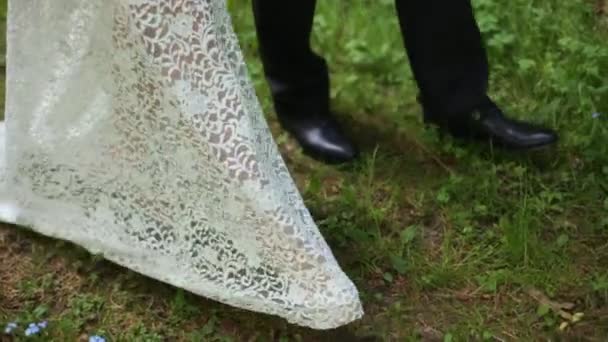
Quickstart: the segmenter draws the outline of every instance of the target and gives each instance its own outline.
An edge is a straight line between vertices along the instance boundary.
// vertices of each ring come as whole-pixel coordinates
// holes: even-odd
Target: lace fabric
[[[43,234],[73,242],[112,261],[146,275],[236,307],[284,317],[289,322],[318,329],[336,328],[362,316],[357,290],[339,266],[304,205],[273,140],[252,87],[224,0],[9,0],[6,123],[0,129],[0,220],[25,226]]]

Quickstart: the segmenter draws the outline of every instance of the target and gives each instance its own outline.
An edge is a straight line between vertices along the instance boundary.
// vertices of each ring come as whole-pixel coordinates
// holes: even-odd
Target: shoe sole
[[[359,152],[354,157],[347,159],[331,157],[321,153],[316,152],[312,150],[305,148],[300,145],[302,150],[303,154],[319,162],[330,165],[340,165],[347,164],[353,162],[359,158]]]

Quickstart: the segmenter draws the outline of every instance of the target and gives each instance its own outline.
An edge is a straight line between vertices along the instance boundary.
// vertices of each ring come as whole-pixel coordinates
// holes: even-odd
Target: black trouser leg
[[[476,23],[470,0],[395,0],[404,40],[413,72],[419,86],[422,102],[426,113],[436,120],[440,120],[464,114],[487,102],[488,63],[480,32]]]
[[[402,32],[414,74],[419,86],[423,104],[427,113],[437,117],[455,116],[465,113],[485,102],[488,79],[487,58],[469,0],[396,0]],[[328,110],[329,80],[325,62],[311,50],[309,42],[316,0],[287,1],[283,0],[253,0],[253,6],[261,55],[266,75],[272,91],[277,111],[295,115],[300,114],[307,115]]]
[[[312,115],[325,114],[329,107],[329,77],[325,61],[311,50],[310,39],[316,2],[315,0],[253,0],[253,7],[260,52],[266,76],[272,92],[276,110],[279,115]]]

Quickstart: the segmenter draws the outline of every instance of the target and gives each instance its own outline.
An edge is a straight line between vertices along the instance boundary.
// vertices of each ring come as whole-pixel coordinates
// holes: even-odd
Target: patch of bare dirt
[[[33,269],[33,264],[30,255],[24,252],[30,249],[29,242],[21,240],[14,232],[14,229],[0,224],[0,313],[3,315],[18,308],[20,304],[19,295],[19,284],[25,279],[30,277]]]

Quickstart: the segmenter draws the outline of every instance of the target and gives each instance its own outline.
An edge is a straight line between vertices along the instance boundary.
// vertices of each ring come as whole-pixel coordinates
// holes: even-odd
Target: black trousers
[[[488,67],[487,58],[470,0],[396,0],[396,6],[403,38],[415,79],[418,84],[422,103],[426,112],[437,118],[445,118],[463,114],[485,103],[488,80]],[[311,50],[310,39],[316,0],[252,0],[260,51],[266,76],[271,88],[277,112],[295,115],[327,111],[329,98],[329,77],[325,61]],[[370,18],[371,26],[378,18]]]

